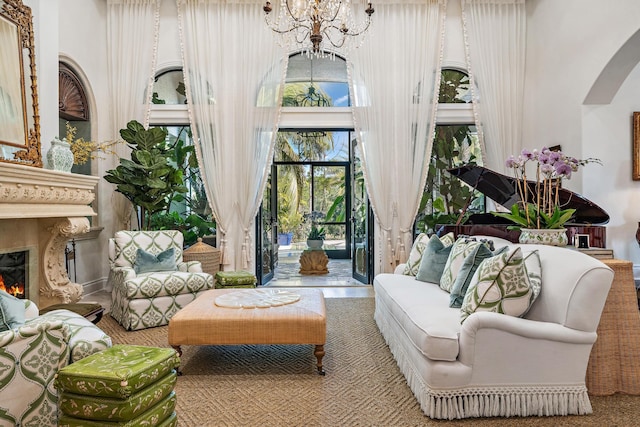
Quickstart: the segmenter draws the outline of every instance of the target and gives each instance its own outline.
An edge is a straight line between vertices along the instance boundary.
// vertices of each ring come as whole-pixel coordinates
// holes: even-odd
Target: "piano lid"
[[[448,172],[457,177],[499,204],[508,209],[520,199],[516,190],[516,179],[496,172],[481,166],[473,165],[466,165],[458,168],[448,169]],[[559,192],[559,198],[561,206],[565,209],[570,208],[576,209],[576,213],[571,223],[588,224],[606,224],[609,220],[609,215],[601,208],[594,203],[582,196],[569,190],[561,188]],[[536,182],[528,181],[529,186],[534,186]]]

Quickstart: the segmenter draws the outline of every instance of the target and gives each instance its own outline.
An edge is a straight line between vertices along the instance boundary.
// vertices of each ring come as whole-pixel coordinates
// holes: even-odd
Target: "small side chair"
[[[203,292],[214,288],[214,279],[212,275],[203,272],[199,261],[183,262],[183,234],[175,229],[162,231],[118,231],[113,238],[109,240],[110,280],[113,287],[112,294],[111,316],[127,330],[137,330],[152,327],[167,325],[173,315]]]

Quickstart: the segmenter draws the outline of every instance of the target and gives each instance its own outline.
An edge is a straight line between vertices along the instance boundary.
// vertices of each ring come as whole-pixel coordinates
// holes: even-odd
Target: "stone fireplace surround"
[[[88,232],[90,228],[87,217],[97,215],[89,205],[95,198],[94,189],[99,179],[98,177],[61,172],[17,164],[0,162],[0,252],[6,252],[23,248],[36,247],[37,257],[30,257],[30,263],[38,263],[28,267],[37,274],[31,274],[29,280],[29,296],[40,308],[59,303],[73,303],[80,300],[83,290],[81,285],[70,281],[65,267],[64,250],[69,239]]]

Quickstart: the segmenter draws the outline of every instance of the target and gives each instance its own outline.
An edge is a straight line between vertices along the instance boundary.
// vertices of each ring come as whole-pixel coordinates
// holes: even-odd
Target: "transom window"
[[[288,107],[348,107],[350,103],[346,62],[343,58],[337,57],[333,60],[328,58],[315,58],[300,54],[290,55],[285,82],[283,100],[282,105]]]

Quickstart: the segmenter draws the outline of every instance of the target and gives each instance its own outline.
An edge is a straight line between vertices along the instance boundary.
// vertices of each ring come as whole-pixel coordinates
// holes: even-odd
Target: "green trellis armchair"
[[[60,369],[87,356],[111,347],[111,338],[91,322],[80,315],[65,309],[55,310],[39,315],[38,307],[31,300],[24,300],[24,321],[0,332],[0,426],[56,426],[58,418],[58,393],[54,386],[54,379]]]
[[[214,288],[214,279],[212,275],[203,272],[200,261],[184,262],[182,254],[183,246],[183,234],[175,229],[162,231],[119,231],[109,242],[109,255],[111,268],[110,283],[112,287],[112,297],[111,316],[127,330],[135,330],[166,325],[174,314],[204,291]]]

